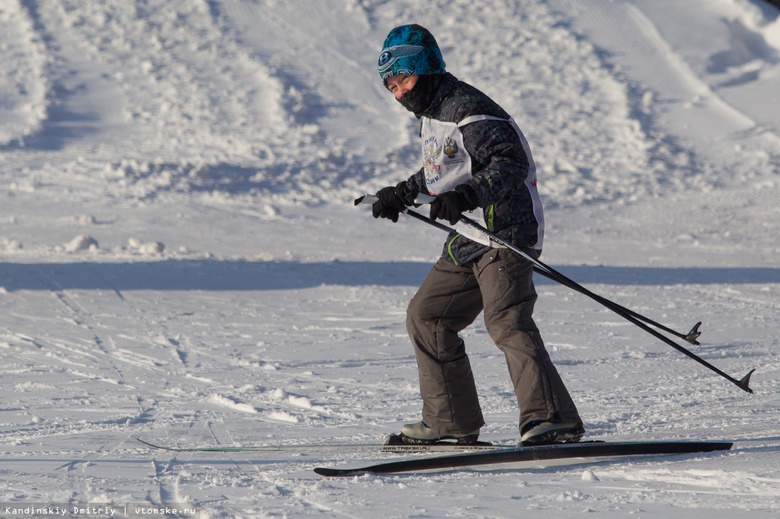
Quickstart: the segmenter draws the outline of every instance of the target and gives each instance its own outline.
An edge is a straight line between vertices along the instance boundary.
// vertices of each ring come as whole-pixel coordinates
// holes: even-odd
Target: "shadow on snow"
[[[431,268],[432,262],[389,262],[339,261],[306,263],[294,261],[233,261],[208,259],[188,260],[171,260],[115,263],[0,263],[0,285],[7,291],[30,290],[200,290],[208,291],[275,290],[303,289],[321,286],[418,286]],[[780,283],[780,269],[740,267],[723,268],[705,267],[670,268],[591,266],[564,266],[556,269],[581,284],[632,285],[739,284],[763,284]],[[536,285],[552,285],[552,281],[536,274]]]

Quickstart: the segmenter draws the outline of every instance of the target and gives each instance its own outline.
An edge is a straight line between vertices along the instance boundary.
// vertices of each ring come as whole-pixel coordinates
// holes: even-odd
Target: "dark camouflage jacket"
[[[519,137],[510,122],[491,120],[470,123],[461,128],[465,147],[472,160],[472,178],[467,182],[478,195],[479,207],[483,209],[489,230],[501,238],[521,248],[534,248],[537,244],[541,224],[535,216],[531,194],[525,184],[531,163]],[[430,117],[437,120],[457,123],[472,115],[486,115],[509,119],[509,115],[495,102],[479,90],[447,73],[430,106],[417,117]],[[443,256],[460,265],[467,265],[486,252],[490,248],[452,232],[443,247]],[[410,192],[408,204],[421,192],[427,193],[422,169],[406,180]]]

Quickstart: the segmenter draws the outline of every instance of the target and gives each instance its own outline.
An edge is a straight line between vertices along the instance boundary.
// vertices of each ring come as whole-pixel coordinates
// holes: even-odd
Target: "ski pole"
[[[699,329],[702,323],[698,322],[694,325],[688,333],[683,333],[665,326],[645,316],[625,307],[621,307],[623,310],[636,318],[670,334],[685,340],[694,345],[700,344],[697,340],[701,333]],[[534,271],[541,275],[581,293],[596,300],[602,297],[585,289],[578,284],[555,274],[534,264]],[[454,229],[420,214],[414,211],[406,210],[405,214],[446,232],[452,232]],[[378,199],[373,195],[365,195],[355,200],[355,206],[364,203],[373,203]],[[427,203],[433,200],[432,196],[430,200],[425,199],[420,201]],[[610,303],[617,305],[616,303],[610,301]]]
[[[592,292],[562,275],[554,271],[549,271],[534,264],[534,271],[541,275],[570,288],[603,304],[607,302],[616,306],[626,313],[659,329],[685,340],[694,345],[699,345],[698,338],[701,334],[699,330],[701,322],[696,323],[687,334],[674,330],[645,316],[611,301],[607,300],[601,296]],[[452,232],[453,229],[445,225],[430,219],[414,211],[407,210],[406,214],[410,216],[448,232]]]
[[[548,274],[550,278],[589,297],[660,340],[734,384],[741,389],[749,393],[754,393],[749,386],[750,378],[755,369],[751,370],[746,376],[739,380],[729,375],[684,347],[679,345],[632,315],[632,313],[623,307],[605,298],[594,293],[537,259],[527,254],[517,247],[495,235],[468,217],[461,215],[460,221],[482,233],[493,242],[506,248],[528,260],[535,266]],[[407,209],[406,214],[416,218],[433,224],[437,227],[452,230],[446,226]],[[371,202],[372,195],[366,195],[355,200],[355,205]],[[698,330],[699,323],[692,329],[691,333]]]

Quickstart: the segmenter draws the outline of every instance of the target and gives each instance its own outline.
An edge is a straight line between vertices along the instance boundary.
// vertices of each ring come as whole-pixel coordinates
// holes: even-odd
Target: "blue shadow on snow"
[[[431,268],[432,262],[392,262],[338,261],[305,263],[294,261],[234,261],[205,259],[191,260],[171,260],[113,263],[0,263],[0,285],[8,291],[29,290],[199,290],[207,291],[276,290],[302,289],[321,286],[418,286]],[[666,268],[650,267],[569,266],[553,267],[580,284],[633,285],[725,284],[763,284],[780,283],[780,268],[729,267],[725,268],[707,267]],[[535,278],[538,285],[550,285],[554,282],[536,274]]]

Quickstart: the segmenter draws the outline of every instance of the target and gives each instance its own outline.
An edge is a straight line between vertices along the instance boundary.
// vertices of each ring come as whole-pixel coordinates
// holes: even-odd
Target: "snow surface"
[[[753,0],[432,0],[206,0],[82,1],[4,0],[0,5],[0,322],[0,516],[22,516],[25,506],[96,507],[193,507],[201,517],[546,517],[776,517],[780,511],[780,266],[780,20],[777,8]],[[450,70],[488,93],[512,113],[529,138],[537,160],[548,225],[544,260],[595,291],[683,331],[703,320],[702,345],[691,350],[738,379],[755,367],[752,396],[579,294],[540,278],[537,317],[550,352],[580,408],[590,440],[711,439],[735,441],[731,453],[587,463],[543,468],[526,465],[330,480],[315,475],[311,468],[388,457],[346,452],[191,454],[152,451],[133,439],[139,437],[178,446],[374,442],[419,417],[416,368],[404,327],[405,306],[440,251],[443,234],[414,220],[376,221],[352,199],[404,178],[418,167],[415,121],[384,91],[373,66],[388,29],[414,21],[434,30]],[[517,411],[503,360],[479,321],[465,333],[488,423],[482,438],[502,443],[517,441]]]

